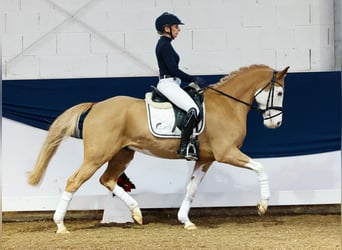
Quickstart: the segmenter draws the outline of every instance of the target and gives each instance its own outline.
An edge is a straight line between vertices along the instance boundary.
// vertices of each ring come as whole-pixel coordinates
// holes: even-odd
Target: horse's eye
[[[278,92],[277,95],[278,96],[280,97],[284,94],[282,92]]]

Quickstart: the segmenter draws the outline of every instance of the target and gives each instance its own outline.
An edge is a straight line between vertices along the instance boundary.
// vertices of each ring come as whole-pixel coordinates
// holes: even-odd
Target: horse
[[[32,185],[38,185],[41,180],[50,160],[65,137],[75,136],[80,119],[83,115],[83,136],[84,156],[83,161],[77,170],[69,177],[54,214],[53,219],[57,227],[56,233],[69,233],[64,223],[64,218],[71,200],[77,190],[102,166],[108,162],[106,169],[100,178],[100,183],[126,204],[131,211],[133,220],[139,224],[143,224],[143,217],[137,201],[117,184],[118,179],[133,158],[135,151],[161,158],[170,159],[180,159],[177,150],[180,140],[176,138],[158,138],[151,134],[148,125],[147,110],[144,99],[122,96],[116,96],[96,103],[88,102],[76,105],[68,109],[58,116],[49,128],[47,136],[37,159],[35,166],[28,176],[28,183]],[[248,112],[252,109],[259,111],[263,118],[264,125],[269,128],[278,128],[282,122],[282,109],[285,79],[289,66],[279,72],[266,65],[251,65],[246,67],[242,67],[221,78],[218,82],[209,85],[203,88],[205,111],[205,127],[198,137],[200,144],[200,158],[195,162],[191,178],[186,189],[186,194],[177,214],[178,220],[183,224],[185,229],[196,229],[196,225],[189,218],[190,207],[201,181],[214,161],[225,163],[238,167],[251,170],[256,172],[260,186],[261,200],[257,205],[259,215],[264,215],[267,211],[270,194],[268,177],[262,164],[252,159],[240,150],[246,135],[246,124]]]

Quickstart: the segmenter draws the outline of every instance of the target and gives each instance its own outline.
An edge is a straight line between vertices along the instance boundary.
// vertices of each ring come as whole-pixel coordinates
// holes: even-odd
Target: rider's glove
[[[198,86],[202,88],[202,86],[203,88],[205,84],[205,80],[201,77],[196,77],[195,76],[194,81]]]

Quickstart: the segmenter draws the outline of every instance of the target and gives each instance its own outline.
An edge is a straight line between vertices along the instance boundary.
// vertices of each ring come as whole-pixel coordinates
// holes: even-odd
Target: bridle
[[[250,107],[252,109],[256,110],[262,114],[263,114],[267,111],[272,110],[278,110],[279,112],[273,115],[269,115],[266,117],[264,117],[264,121],[265,120],[271,119],[277,116],[282,114],[283,110],[283,107],[278,106],[274,106],[274,92],[275,84],[277,83],[276,76],[278,72],[274,70],[273,74],[272,79],[262,88],[254,95],[254,99],[255,98],[263,91],[269,86],[270,86],[270,91],[269,91],[266,105],[265,109],[260,109],[259,107],[252,104],[246,102],[230,95],[223,92],[219,90],[209,86],[205,87],[206,89],[210,89],[224,96],[229,98],[246,105]]]

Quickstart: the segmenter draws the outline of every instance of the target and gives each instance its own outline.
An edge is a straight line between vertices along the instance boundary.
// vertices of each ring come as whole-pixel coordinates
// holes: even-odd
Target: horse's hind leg
[[[127,149],[123,149],[117,153],[108,163],[107,169],[103,174],[100,179],[101,184],[110,190],[115,195],[125,203],[130,209],[132,213],[132,217],[138,224],[142,224],[142,214],[138,205],[137,201],[126,192],[125,192],[123,188],[116,184],[119,177],[124,171],[129,163],[133,158],[135,152],[131,150]]]
[[[67,184],[65,190],[62,195],[59,202],[53,218],[57,226],[57,233],[69,233],[64,224],[64,218],[67,210],[69,206],[71,200],[74,194],[82,184],[92,176],[95,172],[103,163],[99,164],[100,163],[94,164],[96,163],[84,160],[78,170],[68,179]]]
[[[196,162],[191,178],[191,179],[187,187],[187,190],[186,195],[178,212],[178,220],[182,223],[184,224],[184,228],[187,229],[196,229],[195,223],[194,225],[189,218],[189,213],[191,204],[195,196],[197,190],[201,182],[210,166],[211,166],[212,162]]]
[[[57,233],[69,233],[69,232],[64,225],[64,218],[67,210],[69,206],[71,200],[74,194],[82,184],[90,178],[95,172],[97,170],[101,167],[104,162],[91,161],[84,159],[81,165],[72,176],[70,176],[67,182],[64,192],[61,197],[54,215],[53,218],[57,226]]]

